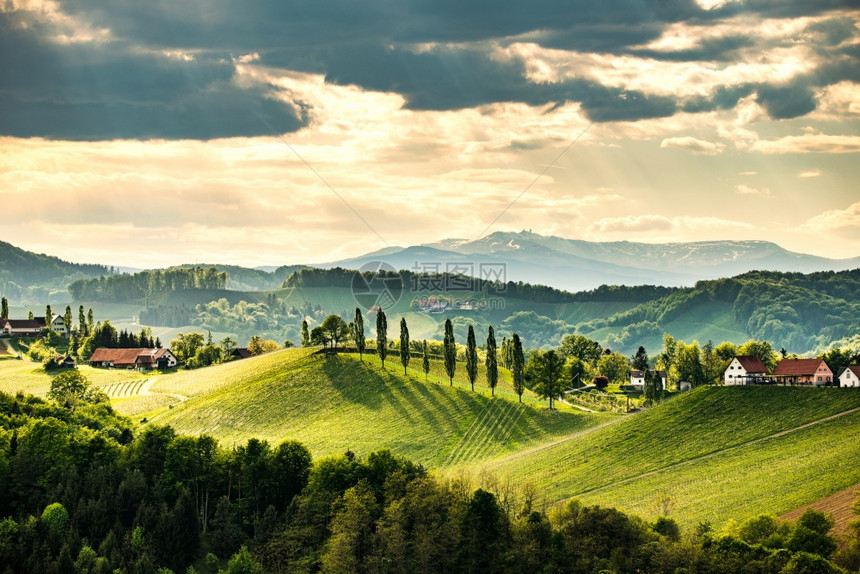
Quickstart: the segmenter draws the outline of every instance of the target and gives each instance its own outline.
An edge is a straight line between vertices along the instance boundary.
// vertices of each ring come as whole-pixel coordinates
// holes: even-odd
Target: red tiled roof
[[[801,376],[805,375],[810,376],[817,374],[817,369],[824,360],[816,357],[811,359],[784,359],[780,361],[773,373],[776,376]]]
[[[88,362],[111,362],[115,364],[125,364],[130,365],[138,362],[138,357],[142,357],[140,362],[151,362],[156,349],[140,348],[121,349],[105,348],[98,348],[93,353]]]
[[[15,329],[40,329],[44,326],[35,320],[23,319],[8,319],[3,322],[9,324],[10,328]]]
[[[758,374],[767,374],[767,369],[759,357],[755,356],[740,356],[735,357],[747,373]]]

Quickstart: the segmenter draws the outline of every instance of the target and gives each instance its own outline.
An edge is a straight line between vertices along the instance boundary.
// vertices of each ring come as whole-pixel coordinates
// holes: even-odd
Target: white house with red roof
[[[755,356],[738,356],[731,361],[724,373],[724,385],[745,385],[759,382],[762,378],[767,376],[768,372],[761,359]]]
[[[839,386],[842,387],[860,387],[860,366],[848,366],[841,370],[838,376]]]

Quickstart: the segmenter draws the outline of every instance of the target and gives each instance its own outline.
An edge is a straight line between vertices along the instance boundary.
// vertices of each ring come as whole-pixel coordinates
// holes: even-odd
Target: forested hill
[[[698,321],[718,322],[717,317],[727,326],[743,332],[751,338],[771,341],[777,348],[783,347],[790,352],[806,353],[840,340],[856,337],[860,331],[860,269],[837,272],[822,272],[807,274],[753,271],[731,278],[698,282],[694,287],[680,290],[604,319],[597,319],[579,327],[586,333],[607,329],[615,333],[616,344],[622,347],[636,339],[653,338],[668,330],[667,325]]]
[[[624,302],[646,302],[676,292],[680,288],[651,285],[624,286],[614,285],[602,285],[592,290],[573,293],[544,285],[510,281],[506,282],[498,282],[459,275],[444,273],[437,274],[417,273],[407,270],[396,272],[378,271],[378,277],[399,277],[405,290],[422,291],[426,289],[416,286],[436,284],[443,292],[447,285],[456,284],[469,286],[463,289],[459,288],[453,291],[514,298],[540,303]],[[306,267],[291,273],[283,283],[281,288],[330,288],[334,287],[351,288],[358,272],[340,267],[324,269]],[[369,284],[374,274],[370,272],[363,272],[365,279]]]
[[[29,287],[38,286],[44,288],[64,289],[70,282],[84,278],[100,276],[109,274],[110,270],[107,266],[96,264],[83,264],[71,263],[50,255],[38,254],[18,248],[6,242],[0,241],[0,288],[6,296],[14,298],[25,292]]]

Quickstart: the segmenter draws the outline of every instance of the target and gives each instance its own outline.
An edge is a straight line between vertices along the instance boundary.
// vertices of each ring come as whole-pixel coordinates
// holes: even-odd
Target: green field
[[[611,426],[597,429],[575,439],[527,450],[484,465],[483,469],[518,482],[529,480],[543,488],[549,501],[576,497],[590,503],[612,504],[648,517],[656,515],[655,501],[662,494],[673,499],[673,516],[685,523],[708,519],[717,525],[732,517],[738,519],[759,512],[782,512],[860,482],[860,444],[856,439],[860,430],[860,393],[847,389],[764,387],[701,388]]]

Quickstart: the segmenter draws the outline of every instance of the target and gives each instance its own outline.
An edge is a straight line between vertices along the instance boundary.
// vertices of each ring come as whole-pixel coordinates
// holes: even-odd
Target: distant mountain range
[[[541,235],[530,231],[515,232],[496,232],[477,240],[452,239],[411,247],[390,247],[358,257],[315,265],[322,268],[340,267],[354,269],[382,261],[397,269],[409,269],[419,271],[469,271],[476,276],[494,279],[503,267],[506,280],[542,284],[570,291],[590,290],[602,284],[617,285],[656,284],[670,286],[690,286],[699,280],[733,276],[753,270],[794,272],[837,271],[860,267],[860,257],[839,260],[792,252],[767,241],[713,241],[655,244],[627,242],[593,242]]]

